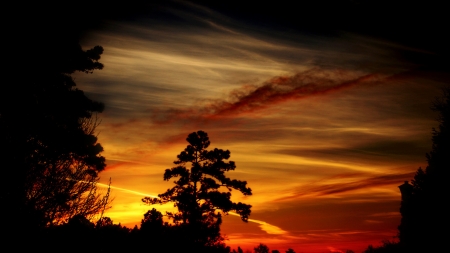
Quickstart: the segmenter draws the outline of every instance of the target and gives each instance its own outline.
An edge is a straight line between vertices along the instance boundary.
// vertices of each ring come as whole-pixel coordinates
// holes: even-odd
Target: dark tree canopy
[[[267,245],[261,243],[256,247],[254,249],[254,253],[269,253],[269,249]]]
[[[156,233],[161,231],[163,226],[163,215],[158,211],[154,208],[151,210],[147,211],[144,215],[144,219],[141,220],[141,228],[140,226],[141,231],[145,232],[149,231],[152,232],[156,232]]]
[[[88,98],[81,90],[77,89],[71,74],[77,71],[89,73],[104,67],[99,61],[103,49],[100,45],[84,51],[79,44],[77,38],[68,32],[59,32],[42,28],[38,34],[38,27],[44,23],[37,19],[32,25],[36,30],[24,30],[20,38],[20,44],[15,45],[17,54],[8,67],[7,80],[0,93],[0,140],[3,175],[6,183],[0,185],[0,202],[10,208],[2,208],[1,216],[13,221],[12,226],[40,227],[66,222],[72,217],[79,214],[88,219],[103,209],[108,201],[96,193],[95,185],[98,179],[98,173],[106,167],[105,158],[100,154],[103,150],[96,137],[95,129],[98,124],[96,115],[103,111],[104,105]],[[14,66],[18,58],[21,62]],[[25,38],[33,35],[37,36]]]
[[[175,186],[169,189],[164,193],[158,195],[160,198],[144,198],[143,202],[150,204],[173,202],[178,209],[178,213],[168,213],[168,215],[176,224],[187,225],[192,228],[197,227],[202,227],[209,235],[205,243],[213,242],[220,237],[219,231],[219,227],[221,223],[221,215],[233,211],[240,215],[242,221],[247,221],[251,211],[251,206],[240,202],[236,203],[231,201],[231,192],[233,189],[239,191],[245,195],[252,195],[251,189],[247,187],[247,182],[231,179],[225,176],[225,172],[234,170],[236,167],[234,161],[227,161],[230,156],[230,151],[219,149],[207,150],[210,144],[209,138],[206,132],[198,131],[188,135],[187,140],[189,144],[177,157],[178,159],[174,161],[175,167],[166,170],[164,174],[164,180],[168,181],[173,178],[178,178],[174,181]]]
[[[448,180],[450,175],[450,88],[444,89],[444,95],[435,101],[432,109],[439,113],[438,121],[440,126],[432,131],[432,148],[430,152],[426,154],[428,165],[424,170],[419,167],[410,186],[407,182],[400,187],[402,194],[402,202],[400,210],[402,217],[401,223],[399,227],[399,234],[400,244],[406,252],[439,252],[447,247],[445,243],[448,237],[448,232],[441,231],[449,225],[449,213],[450,213]]]

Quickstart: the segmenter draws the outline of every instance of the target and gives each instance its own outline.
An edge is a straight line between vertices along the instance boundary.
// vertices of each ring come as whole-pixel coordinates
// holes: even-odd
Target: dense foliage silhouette
[[[222,242],[223,239],[220,234],[220,229],[222,213],[226,214],[231,211],[235,212],[240,215],[241,219],[246,222],[251,211],[251,206],[240,202],[236,203],[231,201],[231,191],[234,189],[239,191],[246,195],[252,195],[251,189],[247,187],[247,182],[231,179],[225,176],[225,172],[234,170],[236,167],[233,161],[227,161],[230,156],[230,151],[221,149],[207,150],[210,144],[209,138],[206,132],[198,131],[188,135],[187,140],[189,144],[177,157],[178,159],[174,162],[177,166],[166,170],[164,174],[164,180],[169,180],[172,178],[178,178],[175,182],[175,186],[169,189],[164,193],[158,195],[160,198],[154,198],[146,197],[141,200],[148,204],[173,202],[178,209],[178,213],[172,213],[168,212],[167,215],[181,230],[185,231],[184,237],[189,241],[195,244],[202,245],[215,245]],[[190,168],[187,168],[187,164],[190,164]],[[221,190],[225,187],[225,191]]]
[[[254,249],[254,253],[269,253],[269,247],[266,245],[261,243],[256,247]]]
[[[406,184],[402,186],[402,199],[401,210],[402,219],[399,228],[399,237],[400,243],[405,252],[440,252],[446,248],[445,243],[449,235],[448,231],[450,207],[448,202],[449,196],[448,182],[450,174],[450,88],[445,89],[442,97],[435,100],[432,109],[439,113],[438,119],[439,125],[438,129],[433,128],[432,133],[432,148],[430,152],[426,154],[428,165],[425,169],[419,168],[415,175],[411,185]]]
[[[14,55],[6,60],[5,82],[0,93],[0,159],[2,163],[3,182],[0,186],[1,215],[8,231],[7,237],[36,237],[42,228],[66,223],[72,218],[81,215],[89,220],[108,207],[108,199],[101,196],[96,190],[96,184],[99,172],[106,168],[105,159],[101,154],[103,148],[97,141],[95,130],[98,123],[96,114],[102,112],[104,105],[88,98],[81,90],[77,89],[72,74],[78,71],[89,73],[104,68],[99,61],[103,49],[100,45],[84,51],[78,41],[78,36],[73,26],[68,26],[63,19],[53,20],[51,15],[45,16],[36,9],[30,10],[24,6],[13,23],[26,24],[20,27],[8,26],[8,56]],[[64,10],[51,10],[60,15]],[[17,251],[26,244],[17,244]]]
[[[99,45],[85,52],[78,44],[74,43],[56,53],[61,59],[56,66],[42,72],[28,80],[19,80],[19,85],[9,86],[4,94],[21,106],[7,106],[3,97],[0,112],[0,134],[2,150],[1,159],[7,166],[6,177],[15,183],[11,185],[2,185],[0,196],[2,203],[10,207],[11,215],[20,215],[20,219],[28,218],[26,224],[41,227],[65,222],[78,213],[89,217],[99,212],[105,203],[95,192],[95,184],[98,179],[98,173],[106,167],[105,160],[100,154],[103,150],[95,135],[97,123],[95,115],[103,110],[103,104],[93,101],[86,97],[82,91],[75,88],[75,83],[70,74],[76,71],[90,72],[103,67],[98,61],[103,50]]]
[[[401,222],[398,228],[398,242],[385,241],[382,246],[378,247],[369,246],[363,253],[432,252],[445,252],[446,248],[446,241],[449,235],[448,231],[450,207],[448,204],[449,194],[448,182],[450,174],[450,88],[446,87],[443,91],[442,97],[436,99],[433,104],[432,109],[438,113],[438,119],[439,125],[437,129],[432,128],[432,147],[430,152],[426,154],[428,165],[425,169],[419,168],[414,177],[411,185],[407,180],[403,184],[399,186],[402,196],[400,209],[401,217]]]

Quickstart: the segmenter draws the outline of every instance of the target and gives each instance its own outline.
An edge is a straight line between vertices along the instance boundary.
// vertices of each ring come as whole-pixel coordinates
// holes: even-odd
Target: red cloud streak
[[[381,78],[378,74],[367,74],[359,76],[350,72],[339,70],[330,71],[315,68],[304,72],[298,73],[292,76],[281,76],[273,78],[265,82],[260,86],[252,85],[248,85],[230,92],[228,99],[222,100],[215,100],[206,105],[202,108],[196,109],[192,108],[180,110],[166,110],[163,117],[159,112],[155,112],[154,119],[155,123],[166,124],[174,121],[194,119],[198,122],[200,120],[208,120],[226,117],[235,117],[255,112],[289,100],[295,100],[318,95],[323,95],[356,86],[373,84]]]
[[[307,71],[288,77],[276,77],[266,82],[261,86],[248,91],[248,88],[243,90],[235,90],[230,93],[230,98],[231,102],[227,101],[217,101],[207,106],[206,109],[210,117],[231,116],[238,114],[247,113],[262,109],[276,104],[290,100],[294,100],[317,95],[322,95],[359,85],[371,83],[377,79],[378,75],[374,74],[369,74],[361,76],[355,78],[347,79],[350,75],[341,71],[336,71],[329,73],[315,69]]]

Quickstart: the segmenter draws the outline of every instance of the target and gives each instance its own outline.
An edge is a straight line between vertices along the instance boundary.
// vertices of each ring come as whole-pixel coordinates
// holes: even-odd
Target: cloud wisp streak
[[[279,227],[268,223],[264,221],[253,219],[248,219],[248,221],[254,223],[258,224],[260,229],[268,234],[277,235],[287,235],[288,233],[288,231],[286,231]],[[239,216],[239,214],[232,212],[227,213],[234,216]]]
[[[300,198],[310,196],[315,196],[319,197],[324,196],[330,196],[338,194],[346,193],[363,189],[372,188],[378,188],[389,185],[396,184],[412,177],[413,173],[409,172],[410,173],[393,174],[389,174],[376,176],[348,182],[344,182],[325,184],[318,184],[314,186],[310,187],[300,187],[293,195],[277,199],[276,201],[286,201]]]
[[[105,188],[109,188],[121,191],[128,193],[130,193],[136,195],[150,197],[154,198],[158,198],[158,196],[144,193],[132,190],[131,190],[124,188],[113,186],[106,184],[101,183],[97,183],[97,185]]]
[[[212,100],[199,108],[177,109],[173,109],[165,111],[154,112],[155,123],[166,124],[179,120],[199,119],[206,120],[213,120],[223,118],[250,116],[254,113],[287,101],[307,98],[313,96],[324,95],[357,86],[370,85],[379,82],[383,77],[378,74],[363,74],[340,70],[326,70],[315,68],[290,76],[281,76],[275,77],[265,82],[261,86],[253,85],[245,85],[239,89],[232,90],[226,99],[220,99]]]
[[[252,222],[258,224],[261,230],[265,231],[267,234],[282,235],[288,234],[288,232],[274,225],[268,223],[264,221],[253,219],[248,219],[249,222]],[[233,212],[229,212],[228,214],[236,216],[239,216],[239,214]]]

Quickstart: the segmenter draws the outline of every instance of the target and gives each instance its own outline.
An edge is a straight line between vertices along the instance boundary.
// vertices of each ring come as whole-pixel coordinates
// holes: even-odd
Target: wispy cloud
[[[264,221],[253,219],[248,219],[249,222],[253,222],[254,223],[259,224],[260,229],[264,231],[269,234],[282,235],[288,234],[288,232],[274,225],[268,223]],[[229,212],[230,215],[239,216],[238,214],[231,212]]]
[[[296,100],[319,95],[324,95],[357,86],[374,84],[381,80],[382,76],[377,74],[363,74],[340,70],[327,70],[315,68],[290,76],[277,76],[259,85],[250,84],[231,91],[226,99],[220,99],[212,100],[199,108],[177,109],[171,109],[163,111],[154,111],[154,117],[155,121],[163,124],[179,120],[187,120],[191,118],[195,119],[212,120],[220,118],[247,116],[253,113],[290,100]]]
[[[378,187],[395,184],[400,184],[403,180],[408,179],[412,177],[413,173],[409,172],[409,173],[392,174],[388,174],[364,178],[363,179],[353,180],[345,182],[337,182],[326,184],[326,180],[324,180],[324,183],[318,183],[314,186],[300,187],[295,193],[290,196],[284,197],[277,200],[278,201],[283,201],[300,198],[308,196],[328,196],[340,194],[354,191],[362,189]],[[345,179],[341,179],[341,181],[346,181]]]
[[[284,76],[276,77],[264,83],[260,86],[247,86],[242,89],[231,91],[229,98],[230,101],[216,101],[210,104],[207,108],[211,116],[226,116],[251,112],[276,104],[289,100],[294,100],[316,95],[321,95],[358,85],[370,83],[376,80],[378,76],[374,74],[368,74],[359,76],[355,78],[350,76],[350,74],[343,71],[327,71],[319,69],[313,69],[291,76]]]
[[[98,186],[105,188],[109,188],[121,191],[132,194],[142,196],[150,197],[154,198],[158,198],[158,196],[144,193],[128,189],[114,186],[102,183],[97,183]]]

